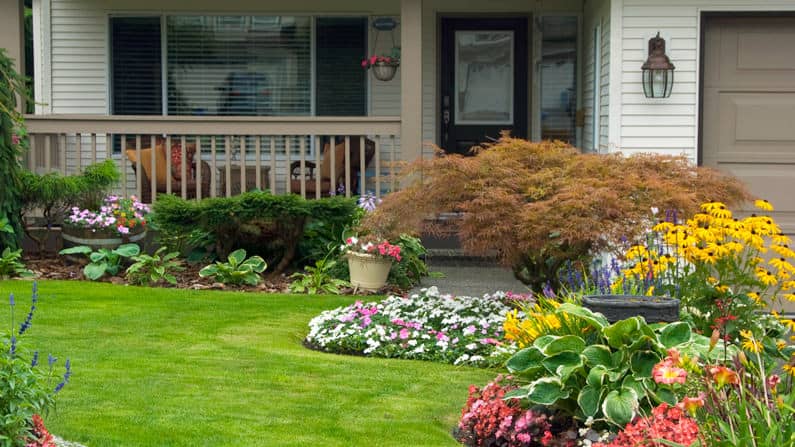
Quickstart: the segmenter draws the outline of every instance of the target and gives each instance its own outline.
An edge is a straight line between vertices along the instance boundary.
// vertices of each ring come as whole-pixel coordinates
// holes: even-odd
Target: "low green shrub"
[[[298,245],[305,236],[305,229],[309,222],[323,222],[328,227],[345,228],[358,212],[355,199],[336,196],[317,200],[307,200],[295,195],[274,195],[267,192],[254,191],[228,198],[210,198],[199,201],[188,201],[172,196],[162,196],[154,206],[154,222],[159,229],[172,237],[179,234],[188,235],[194,230],[200,230],[204,241],[213,244],[210,251],[216,256],[223,258],[236,249],[242,248],[262,256],[271,264],[275,265],[273,272],[277,274],[283,272],[295,259],[298,252]],[[179,239],[172,239],[175,243],[185,245],[187,239],[183,236]],[[316,260],[304,259],[310,263]]]
[[[16,299],[12,293],[10,297],[11,319],[11,331],[4,331],[0,337],[0,447],[27,447],[31,435],[30,431],[33,426],[34,415],[45,414],[54,407],[56,394],[66,385],[71,376],[71,363],[68,358],[65,363],[65,372],[58,382],[54,385],[55,374],[54,369],[57,359],[49,353],[46,366],[40,368],[39,351],[31,353],[22,347],[20,341],[31,326],[38,299],[37,283],[33,284],[30,309],[24,321],[17,327],[14,318]]]
[[[289,287],[290,293],[325,294],[333,294],[337,295],[341,293],[341,288],[350,286],[349,282],[334,276],[336,269],[337,261],[333,259],[329,259],[329,256],[337,250],[328,253],[326,257],[317,261],[314,266],[306,266],[303,272],[298,272],[291,275],[292,282]]]
[[[199,275],[202,277],[211,277],[222,284],[237,285],[245,284],[255,286],[260,283],[262,279],[260,275],[267,267],[267,263],[259,256],[253,256],[247,259],[245,249],[238,249],[228,255],[227,262],[217,262],[206,266],[200,270]]]
[[[138,285],[157,284],[162,282],[166,282],[173,285],[177,284],[176,278],[172,272],[184,270],[178,258],[179,252],[173,252],[165,253],[168,247],[160,247],[152,256],[145,253],[130,257],[133,263],[126,271],[126,278],[130,283]]]
[[[41,175],[28,171],[23,171],[21,178],[21,199],[23,221],[25,216],[35,210],[41,210],[46,230],[42,235],[37,235],[30,231],[30,222],[26,222],[25,232],[37,245],[40,252],[43,251],[50,232],[53,226],[60,223],[69,208],[75,206],[80,208],[99,209],[103,199],[111,186],[119,180],[120,175],[113,161],[106,161],[86,166],[81,174],[67,176],[63,176],[55,172]]]
[[[89,262],[84,268],[83,272],[85,277],[90,280],[95,281],[106,275],[112,276],[116,276],[119,272],[122,266],[122,260],[139,255],[140,251],[140,247],[136,244],[124,244],[113,250],[105,248],[94,251],[89,246],[81,246],[73,247],[61,250],[58,254],[65,255],[81,254],[88,256]]]

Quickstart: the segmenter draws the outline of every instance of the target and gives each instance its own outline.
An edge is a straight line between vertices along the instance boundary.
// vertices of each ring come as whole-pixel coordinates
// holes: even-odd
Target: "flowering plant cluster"
[[[430,360],[449,363],[485,366],[500,363],[501,348],[506,349],[500,340],[503,336],[502,323],[510,307],[500,301],[504,294],[486,295],[480,298],[460,296],[441,295],[434,286],[410,297],[391,296],[379,303],[363,303],[359,301],[352,305],[323,312],[309,322],[310,331],[306,339],[307,344],[325,351],[341,353],[353,353],[383,357]]]
[[[679,407],[671,407],[667,403],[663,403],[653,409],[649,417],[639,417],[629,424],[609,444],[597,443],[593,447],[661,447],[675,445],[687,447],[692,445],[698,439],[699,428],[695,420],[689,417]]]
[[[369,254],[375,256],[401,262],[401,246],[390,244],[388,240],[382,239],[372,235],[368,235],[363,237],[359,238],[353,236],[346,239],[344,244],[340,247],[341,254],[354,253]]]
[[[361,65],[363,69],[368,69],[376,65],[383,65],[396,66],[400,65],[400,59],[394,56],[378,55],[372,55],[362,60]]]
[[[52,434],[47,430],[40,415],[34,414],[32,418],[32,426],[30,430],[30,438],[27,439],[25,447],[56,447],[57,445]]]
[[[515,388],[509,384],[502,387],[503,376],[498,376],[494,381],[488,384],[482,389],[470,385],[469,395],[455,434],[456,438],[467,447],[494,445],[512,447],[564,445],[576,445],[572,439],[569,444],[552,443],[556,436],[553,435],[549,416],[541,412],[523,409],[517,399],[505,399],[505,394]]]
[[[71,378],[71,362],[67,359],[63,375],[55,385],[54,367],[57,361],[52,355],[48,355],[46,368],[39,368],[39,351],[31,354],[20,346],[20,340],[31,327],[38,300],[37,284],[34,282],[30,308],[22,322],[17,325],[14,313],[16,305],[16,297],[12,294],[8,297],[11,310],[11,329],[0,336],[0,397],[0,438],[2,445],[11,447],[42,446],[50,446],[47,436],[40,419],[36,420],[36,415],[44,414],[53,407],[55,394],[62,390]]]
[[[736,340],[741,329],[750,329],[759,334],[771,331],[771,326],[762,324],[776,319],[760,319],[757,314],[786,300],[795,301],[795,252],[788,245],[790,241],[773,219],[765,213],[773,210],[772,204],[764,200],[754,202],[761,212],[738,220],[722,202],[709,202],[701,205],[701,212],[681,222],[675,212],[670,212],[652,228],[645,243],[632,246],[626,251],[622,277],[613,286],[619,288],[629,283],[645,283],[653,289],[655,294],[681,298],[686,319],[698,330],[707,335],[717,328],[726,340]],[[772,330],[780,333],[780,325],[772,324]]]
[[[148,222],[147,218],[150,208],[138,200],[136,196],[126,198],[110,195],[105,198],[99,211],[95,211],[73,207],[71,215],[66,218],[65,223],[74,227],[90,229],[94,231],[103,230],[114,230],[120,234],[125,235],[138,228],[145,228]]]
[[[782,380],[775,368],[766,367],[761,354],[762,347],[754,345],[756,339],[748,338],[729,365],[703,362],[696,358],[686,356],[674,349],[670,350],[668,356],[654,367],[654,380],[668,391],[678,401],[676,408],[687,413],[699,423],[703,445],[708,446],[740,445],[769,446],[795,445],[795,394],[793,390],[793,365],[785,365],[784,371],[788,373]],[[795,351],[795,347],[781,347],[781,351]],[[719,333],[715,331],[714,339],[719,338]]]

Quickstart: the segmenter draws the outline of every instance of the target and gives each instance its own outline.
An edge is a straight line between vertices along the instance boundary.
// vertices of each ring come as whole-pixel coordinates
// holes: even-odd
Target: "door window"
[[[491,31],[455,31],[455,93],[456,97],[455,124],[459,125],[464,124],[512,125],[514,121],[514,32],[509,30]]]

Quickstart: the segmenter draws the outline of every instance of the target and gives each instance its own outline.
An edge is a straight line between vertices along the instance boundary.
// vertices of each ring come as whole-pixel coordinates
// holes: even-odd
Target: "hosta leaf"
[[[552,405],[560,399],[565,399],[569,397],[569,393],[564,389],[563,385],[559,379],[550,377],[546,377],[537,380],[531,383],[528,388],[527,398],[530,402],[541,405]]]
[[[631,362],[631,369],[635,377],[642,378],[652,377],[652,370],[655,365],[661,361],[660,356],[654,352],[650,351],[639,351],[632,354],[630,364]]]
[[[545,357],[542,352],[535,347],[530,347],[521,350],[511,357],[506,364],[508,370],[512,373],[523,373],[530,370],[539,369],[543,366],[541,363]]]
[[[244,261],[246,257],[246,249],[238,249],[229,254],[228,261],[231,265],[236,266],[240,265]]]
[[[583,366],[582,357],[577,353],[566,351],[547,358],[542,361],[543,366],[550,372],[558,376],[562,382],[566,381],[572,373]]]
[[[60,251],[59,254],[65,255],[76,254],[88,254],[92,252],[91,248],[87,246],[77,246],[75,247],[67,248]]]
[[[136,244],[133,243],[129,244],[125,244],[120,246],[114,250],[116,254],[125,257],[131,257],[140,254],[140,247]]]
[[[85,266],[83,271],[85,276],[89,279],[93,281],[97,280],[102,277],[105,273],[108,265],[105,263],[92,263]]]
[[[601,388],[588,385],[581,389],[577,399],[578,404],[583,413],[587,417],[592,417],[596,415],[599,410],[599,406],[601,399],[602,392]]]
[[[545,355],[550,356],[563,352],[573,352],[579,354],[585,349],[586,345],[583,339],[574,335],[567,335],[565,336],[557,337],[544,347],[542,350]]]
[[[585,363],[590,367],[603,366],[606,368],[612,368],[613,365],[610,347],[603,345],[591,345],[582,350],[582,355],[585,359]]]
[[[678,345],[692,341],[691,340],[691,336],[692,332],[690,327],[687,323],[681,322],[677,322],[666,325],[660,332],[659,341],[667,348],[671,348]]]
[[[609,392],[602,403],[602,411],[606,419],[610,422],[622,428],[633,419],[638,407],[638,396],[634,389],[628,388],[623,388],[620,390],[614,390]]]
[[[588,374],[586,381],[589,386],[596,387],[601,387],[604,383],[607,372],[607,369],[603,366],[598,366],[591,369]]]
[[[582,319],[592,326],[600,330],[600,331],[609,325],[608,320],[603,315],[592,312],[590,309],[570,303],[563,303],[556,309],[556,313],[562,313],[572,315]]]
[[[547,345],[548,345],[553,341],[559,337],[552,335],[546,335],[537,338],[533,343],[533,347],[534,346],[543,352]]]

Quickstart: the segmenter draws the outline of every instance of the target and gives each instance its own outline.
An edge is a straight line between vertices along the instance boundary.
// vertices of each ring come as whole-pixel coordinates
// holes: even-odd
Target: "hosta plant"
[[[154,284],[165,282],[174,285],[178,284],[176,278],[172,272],[184,270],[182,264],[178,258],[180,252],[175,252],[165,253],[168,247],[160,247],[152,256],[144,253],[132,257],[133,264],[126,271],[126,278],[130,283],[139,285]]]
[[[500,300],[506,297],[501,293],[490,296],[476,297],[441,295],[435,286],[408,297],[391,296],[380,302],[365,303],[358,301],[352,305],[323,312],[309,322],[310,331],[306,339],[307,344],[321,350],[339,353],[353,353],[381,357],[417,359],[478,366],[496,365],[501,363],[501,352],[506,348],[500,340],[503,335],[502,322],[511,308]]]
[[[112,276],[116,276],[122,268],[122,260],[131,258],[140,254],[140,247],[136,244],[124,244],[115,249],[101,248],[93,252],[89,246],[80,246],[64,249],[59,252],[62,255],[82,254],[88,256],[89,262],[84,268],[83,273],[88,280],[96,281],[106,275]]]
[[[510,372],[526,381],[526,385],[509,393],[509,397],[521,398],[527,405],[544,405],[563,411],[580,420],[591,418],[621,427],[628,423],[641,411],[649,411],[661,402],[675,403],[675,397],[667,390],[658,388],[652,377],[652,369],[665,355],[670,347],[694,355],[706,356],[710,351],[710,339],[691,332],[689,325],[683,322],[650,326],[641,317],[634,317],[611,324],[601,315],[570,303],[564,303],[554,311],[560,319],[577,319],[590,329],[584,333],[578,332],[565,335],[546,335],[536,338],[531,345],[517,352],[506,364]]]
[[[213,264],[208,265],[201,269],[199,273],[200,277],[211,277],[222,284],[237,285],[248,285],[255,286],[260,283],[262,279],[260,274],[267,268],[267,263],[259,256],[252,256],[246,259],[246,251],[243,249],[238,249],[229,254],[227,258],[227,262],[222,262],[218,261]]]

